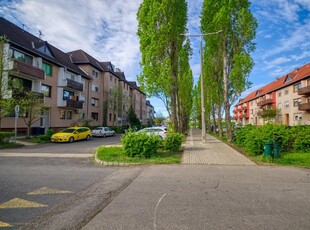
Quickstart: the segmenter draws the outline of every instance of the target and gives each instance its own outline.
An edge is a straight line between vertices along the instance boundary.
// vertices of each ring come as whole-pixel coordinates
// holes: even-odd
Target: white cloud
[[[78,49],[82,49],[101,61],[110,61],[125,72],[131,77],[136,74],[135,72],[139,67],[140,54],[139,49],[139,41],[136,34],[137,30],[137,23],[136,16],[137,10],[142,0],[132,0],[125,3],[121,0],[104,0],[106,1],[96,0],[87,1],[81,0],[48,0],[35,0],[30,1],[23,0],[11,3],[16,12],[11,12],[13,17],[17,18],[20,22],[26,25],[26,28],[30,28],[30,32],[38,36],[39,29],[44,34],[43,39],[47,41],[66,52]]]

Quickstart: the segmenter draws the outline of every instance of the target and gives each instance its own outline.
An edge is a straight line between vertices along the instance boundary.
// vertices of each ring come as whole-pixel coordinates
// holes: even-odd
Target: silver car
[[[160,127],[150,127],[139,130],[138,133],[146,133],[148,135],[154,135],[158,136],[162,139],[165,139],[168,133],[167,132],[167,128],[165,127],[158,126]]]
[[[113,136],[115,135],[115,131],[107,127],[98,127],[93,130],[92,131],[92,136],[95,137],[102,137]]]

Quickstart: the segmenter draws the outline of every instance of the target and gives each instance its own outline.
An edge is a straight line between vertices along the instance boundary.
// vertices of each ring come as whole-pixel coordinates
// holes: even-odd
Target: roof
[[[4,35],[9,39],[9,43],[13,46],[22,50],[30,53],[30,54],[39,56],[48,61],[58,66],[65,67],[70,71],[77,74],[81,75],[86,78],[90,79],[90,77],[71,61],[70,56],[47,42],[33,35],[8,21],[2,17],[0,17],[0,36]]]
[[[309,77],[310,77],[310,63],[307,64],[299,68],[297,68],[289,73],[284,75],[281,77],[257,90],[252,92],[245,97],[245,98],[239,100],[239,102],[234,106],[237,106],[241,104],[246,102],[251,101],[262,96],[273,92],[286,87]]]
[[[84,51],[80,49],[78,50],[72,51],[67,53],[71,58],[73,62],[73,63],[78,64],[89,64],[98,69],[101,71],[103,71],[103,69],[101,65],[100,66],[100,62],[90,55]]]

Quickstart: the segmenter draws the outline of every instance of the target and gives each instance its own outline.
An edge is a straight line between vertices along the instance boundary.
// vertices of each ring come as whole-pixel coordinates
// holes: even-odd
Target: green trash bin
[[[272,156],[273,144],[272,142],[267,142],[266,144],[265,142],[264,149],[264,155],[266,156],[270,156],[271,157]]]
[[[273,148],[273,152],[274,158],[276,158],[280,157],[280,145],[279,145],[276,143],[274,143]]]

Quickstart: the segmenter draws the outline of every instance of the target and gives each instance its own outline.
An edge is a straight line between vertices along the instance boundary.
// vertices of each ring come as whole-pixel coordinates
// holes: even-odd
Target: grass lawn
[[[152,156],[152,157],[148,159],[139,157],[135,157],[133,158],[126,155],[122,147],[106,147],[102,146],[97,149],[97,155],[100,160],[108,162],[129,163],[153,164],[177,164],[181,162],[181,152],[176,153],[172,153],[168,151],[164,151],[160,150],[158,152],[158,156]]]
[[[272,157],[267,157],[263,155],[256,156],[254,157],[250,157],[250,158],[258,163],[262,162],[263,163],[270,163],[274,165],[292,166],[301,167],[310,168],[310,153],[282,153],[280,158],[273,159]]]
[[[0,149],[2,149],[15,148],[25,146],[22,144],[11,142],[6,142],[4,143],[0,143]]]

